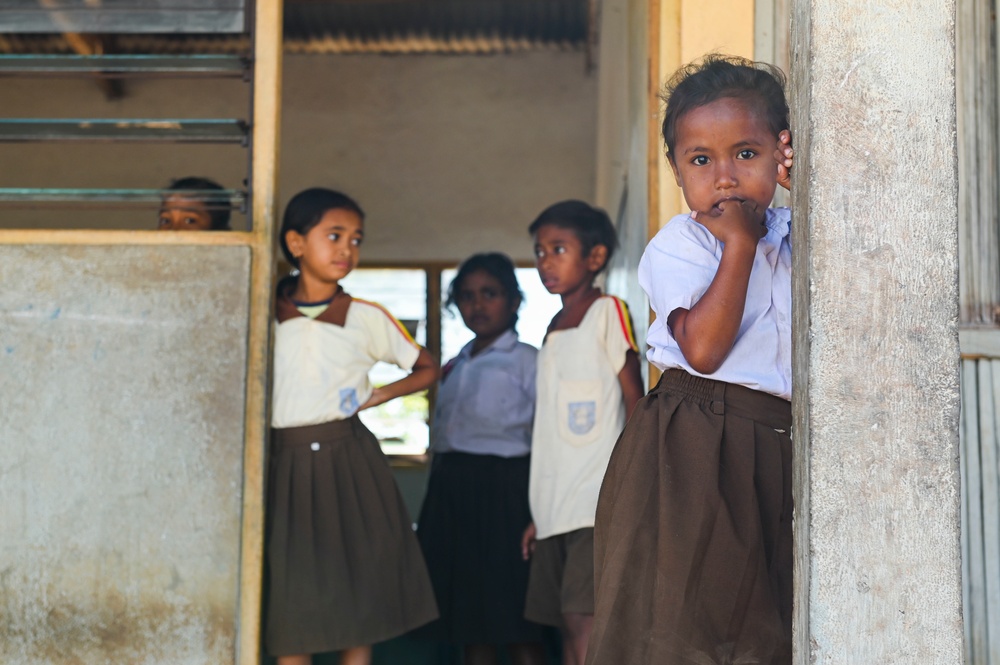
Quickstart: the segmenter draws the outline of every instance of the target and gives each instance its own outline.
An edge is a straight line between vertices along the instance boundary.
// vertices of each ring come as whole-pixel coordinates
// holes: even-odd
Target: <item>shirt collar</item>
[[[337,325],[341,327],[345,326],[347,311],[353,299],[338,285],[337,290],[326,309],[312,320]],[[290,295],[294,287],[294,283],[283,282],[279,284],[275,305],[276,317],[279,324],[291,319],[301,317],[308,318],[300,311]]]
[[[495,350],[498,351],[510,351],[516,346],[518,339],[516,332],[512,329],[508,329],[483,350],[479,355]],[[459,355],[466,359],[471,358],[473,345],[475,340],[472,340],[464,346]]]
[[[789,208],[783,207],[781,208],[767,208],[764,222],[768,229],[776,233],[780,240],[790,233],[791,212]]]

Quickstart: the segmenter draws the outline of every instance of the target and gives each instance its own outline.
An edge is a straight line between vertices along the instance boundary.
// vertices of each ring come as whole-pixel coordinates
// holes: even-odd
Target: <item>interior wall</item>
[[[649,198],[647,129],[649,120],[647,35],[649,14],[646,0],[614,0],[603,5],[601,31],[602,39],[599,62],[601,86],[600,92],[599,175],[597,183],[598,197],[608,208],[619,229],[620,249],[612,259],[606,290],[625,299],[630,308],[641,351],[645,353],[645,334],[649,321],[648,301],[638,282],[638,263],[648,239]]]
[[[531,248],[525,228],[546,205],[565,198],[594,199],[597,77],[586,72],[582,51],[538,51],[494,56],[354,56],[286,55],[284,67],[281,181],[282,203],[306,186],[337,187],[356,198],[369,215],[364,262],[458,260],[475,251],[501,250],[520,260],[531,260]],[[205,175],[236,189],[246,174],[246,151],[238,146],[61,144],[5,144],[0,176],[4,187],[161,187],[180,175]],[[109,101],[91,80],[5,79],[0,82],[6,117],[246,117],[249,91],[245,83],[233,80],[128,80],[124,99]],[[153,228],[156,210],[80,211],[6,208],[0,211],[0,227],[107,228]]]

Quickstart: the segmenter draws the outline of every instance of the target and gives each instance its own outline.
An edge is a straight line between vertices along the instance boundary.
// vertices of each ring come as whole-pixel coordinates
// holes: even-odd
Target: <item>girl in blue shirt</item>
[[[497,663],[497,647],[506,647],[513,665],[534,665],[544,663],[540,627],[523,619],[529,564],[521,556],[519,541],[524,524],[530,521],[528,501],[529,457],[535,398],[536,348],[518,341],[515,326],[522,297],[511,260],[503,254],[493,253],[472,255],[461,266],[450,287],[447,304],[456,306],[463,320],[476,337],[443,368],[431,430],[432,468],[418,530],[441,617],[419,631],[421,636],[463,646],[465,665]]]
[[[792,664],[792,603],[791,278],[790,210],[769,208],[778,184],[786,184],[792,158],[782,74],[775,67],[715,54],[680,70],[668,85],[662,130],[668,160],[691,212],[671,219],[648,245],[639,265],[639,279],[656,317],[647,337],[649,360],[664,372],[656,387],[640,401],[616,445],[600,493],[595,526],[595,614],[587,665]]]

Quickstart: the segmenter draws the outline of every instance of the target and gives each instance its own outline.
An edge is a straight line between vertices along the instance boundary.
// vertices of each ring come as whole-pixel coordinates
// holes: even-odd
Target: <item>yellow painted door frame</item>
[[[648,92],[649,114],[648,140],[649,238],[653,236],[668,219],[684,210],[685,204],[666,161],[660,135],[662,112],[659,94],[666,80],[681,66],[712,52],[731,54],[750,58],[754,58],[755,0],[715,0],[708,2],[697,0],[649,0],[648,9],[649,81]]]
[[[647,117],[647,200],[648,206],[647,239],[651,239],[669,219],[685,210],[685,203],[665,157],[661,138],[662,106],[659,96],[666,81],[679,67],[708,53],[717,52],[754,58],[755,0],[715,0],[708,2],[697,0],[648,0],[647,8],[648,24],[647,42],[648,54]],[[659,378],[659,371],[650,365],[649,388],[654,387]]]

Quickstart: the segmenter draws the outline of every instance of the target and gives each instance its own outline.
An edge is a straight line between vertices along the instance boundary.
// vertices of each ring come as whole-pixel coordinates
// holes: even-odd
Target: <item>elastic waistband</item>
[[[365,428],[356,414],[346,419],[330,421],[322,424],[276,429],[272,429],[272,445],[286,446],[301,445],[309,445],[315,442],[329,442],[344,438],[352,438],[356,436],[360,428]]]
[[[463,451],[448,451],[444,452],[433,452],[433,460],[440,460],[444,463],[489,463],[493,462],[497,463],[522,464],[530,461],[530,454],[508,457],[490,454],[484,454],[470,453]]]
[[[692,375],[680,369],[666,369],[651,394],[662,392],[682,393],[694,399],[710,404],[712,412],[720,415],[734,413],[774,427],[781,427],[791,430],[791,403],[774,395],[738,385]]]

